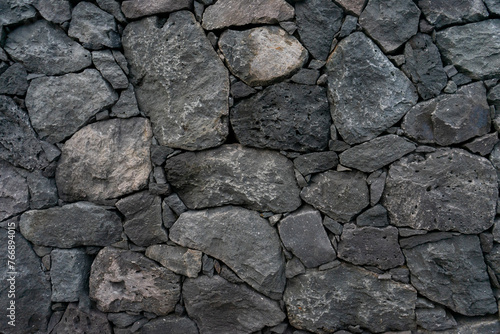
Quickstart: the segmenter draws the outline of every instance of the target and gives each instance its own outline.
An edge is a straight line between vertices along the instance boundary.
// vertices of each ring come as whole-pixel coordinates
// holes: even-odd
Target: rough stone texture
[[[83,249],[55,249],[50,253],[51,259],[51,266],[50,273],[52,288],[52,295],[51,300],[54,302],[73,302],[77,301],[87,293],[90,269],[92,262],[91,258],[87,255]]]
[[[454,65],[459,71],[463,72],[474,79],[486,79],[500,74],[500,19],[495,19],[459,26],[454,26],[438,32],[436,35],[437,40],[436,43],[441,52],[443,59]],[[474,39],[469,37],[474,35]]]
[[[120,22],[126,22],[126,19],[121,10],[121,8],[120,3],[116,0],[96,0],[96,2],[100,8],[111,14]]]
[[[139,312],[143,311],[153,313],[157,315],[165,315],[173,311],[180,296],[180,276],[161,266],[139,253],[106,247],[100,251],[93,263],[90,276],[90,298],[96,301],[98,309],[104,312],[117,312],[126,311]]]
[[[430,309],[423,309],[417,308],[415,314],[416,312],[416,321],[419,326],[427,330],[434,331],[440,331],[448,329],[455,328],[457,323],[451,314],[447,313],[445,309],[439,306],[435,306]]]
[[[201,270],[202,262],[201,263],[202,256],[202,252],[182,247],[163,245],[152,245],[146,249],[146,256],[158,262],[175,273],[189,277],[196,278]]]
[[[195,279],[187,279],[183,286],[183,295],[187,312],[190,317],[195,320],[201,333],[227,333],[244,334],[254,332],[259,330],[266,326],[271,327],[280,323],[285,318],[285,314],[281,310],[277,302],[266,298],[244,285],[239,285],[230,283],[218,275],[211,278],[207,276],[201,276]]]
[[[39,20],[34,23],[22,26],[9,33],[5,45],[4,49],[14,60],[23,64],[28,71],[50,75],[57,75],[79,71],[91,65],[91,57],[90,52],[86,50],[79,44],[67,36],[64,31],[43,20]]]
[[[351,219],[369,204],[369,195],[365,177],[362,173],[356,172],[344,172],[329,171],[313,176],[309,185],[301,190],[301,196],[304,201],[336,220],[347,222]]]
[[[121,118],[128,118],[140,115],[140,111],[137,102],[133,85],[129,84],[127,89],[120,93],[120,98],[112,108],[110,116]]]
[[[463,233],[480,233],[493,225],[493,221],[496,211],[496,204],[498,193],[496,172],[488,160],[459,149],[440,149],[428,155],[426,159],[409,157],[401,160],[391,166],[388,175],[383,200],[385,206],[389,212],[391,223],[397,226],[407,226],[417,229],[448,231],[457,231]]]
[[[229,85],[228,72],[212,47],[201,27],[190,12],[182,11],[171,14],[166,24],[161,29],[157,26],[158,18],[152,17],[127,25],[123,35],[123,45],[126,57],[131,67],[131,74],[140,108],[150,117],[155,135],[161,145],[190,150],[204,149],[222,144],[228,133],[228,103]]]
[[[30,209],[43,209],[51,207],[57,205],[58,201],[57,190],[55,180],[44,177],[40,171],[35,171],[27,176],[27,179],[30,196]]]
[[[175,315],[168,315],[168,316],[156,318],[150,321],[142,327],[140,333],[143,334],[159,334],[163,333],[182,334],[199,334],[198,329],[196,325],[192,320],[187,317],[182,317]]]
[[[356,225],[359,227],[367,226],[378,227],[384,227],[389,225],[387,210],[381,205],[379,204],[367,210],[361,214],[356,218]]]
[[[281,220],[278,226],[279,233],[284,246],[286,248],[299,258],[304,265],[308,268],[317,267],[328,262],[335,260],[336,254],[322,224],[321,214],[317,211],[308,207],[304,207]]]
[[[242,279],[258,291],[272,298],[280,298],[285,286],[285,264],[278,235],[275,229],[264,219],[260,217],[258,213],[241,208],[228,206],[224,207],[198,211],[189,211],[182,214],[170,230],[170,239],[182,246],[199,250],[224,262],[229,267]]]
[[[111,83],[112,87],[115,89],[126,89],[129,85],[127,77],[120,67],[116,62],[114,56],[110,50],[105,50],[101,51],[96,51],[92,52],[92,59],[95,66],[106,80]]]
[[[328,57],[334,36],[340,29],[342,24],[343,14],[342,9],[329,0],[309,0],[295,3],[297,28],[301,40],[314,58],[320,60],[324,60]]]
[[[340,163],[344,166],[354,168],[364,172],[372,172],[393,162],[399,159],[405,155],[415,150],[416,145],[404,138],[396,135],[385,135],[348,149],[341,154],[340,155]]]
[[[498,15],[500,15],[500,3],[499,3],[495,0],[483,0],[483,1],[486,5],[491,13]]]
[[[0,94],[17,95],[21,96],[25,94],[28,88],[27,73],[23,65],[15,63],[3,72],[0,76]]]
[[[234,75],[250,86],[256,86],[267,85],[283,79],[290,76],[300,69],[307,60],[308,56],[308,52],[294,37],[289,35],[285,30],[275,26],[265,26],[242,31],[230,30],[226,30],[221,36],[218,43],[220,49],[225,58],[227,66]]]
[[[122,6],[121,8],[123,12],[127,18],[132,19],[152,15],[164,13],[168,13],[176,11],[183,9],[188,9],[193,7],[193,0],[127,0],[122,2]]]
[[[167,160],[166,165],[167,179],[176,188],[177,192],[189,209],[196,209],[229,204],[246,206],[251,209],[262,211],[271,211],[277,213],[294,211],[300,206],[299,189],[296,183],[292,163],[282,155],[277,152],[247,148],[237,145],[225,145],[216,149],[194,153],[190,152],[175,156]]]
[[[414,87],[406,76],[396,68],[392,64],[382,53],[376,45],[361,32],[351,34],[340,42],[327,63],[328,77],[328,89],[332,118],[342,138],[349,144],[360,143],[374,138],[400,120],[409,109],[416,103],[418,96]]]
[[[483,156],[489,155],[495,146],[499,142],[498,131],[493,133],[487,134],[481,137],[479,137],[468,143],[463,146],[473,153],[479,154]]]
[[[470,333],[493,334],[497,334],[500,330],[500,322],[496,316],[490,316],[486,317],[477,318],[471,317],[463,317],[457,318],[457,327],[453,329],[441,331],[440,334],[457,334],[455,333],[463,334]]]
[[[0,159],[0,221],[5,220],[5,219],[29,209],[29,194],[27,181],[17,169],[8,163]]]
[[[0,26],[9,25],[15,24],[21,22],[28,20],[36,16],[36,11],[31,5],[32,1],[14,0],[8,0],[0,2],[0,13],[1,11],[0,19]]]
[[[329,140],[329,129],[331,122],[325,88],[317,86],[300,85],[291,83],[280,83],[268,87],[255,95],[241,102],[231,109],[231,124],[236,136],[241,144],[248,146],[281,150],[291,150],[305,152],[322,150],[326,148]]]
[[[86,202],[78,202],[60,207],[56,207],[43,210],[32,210],[25,213],[21,216],[20,225],[20,229],[23,236],[36,245],[39,245],[62,248],[68,248],[82,246],[105,246],[121,240],[122,225],[119,217],[114,213],[102,207]]]
[[[33,5],[40,13],[43,18],[54,23],[58,24],[62,23],[71,19],[71,11],[70,2],[67,0],[34,0]]]
[[[69,137],[88,122],[90,118],[97,113],[114,104],[119,97],[95,69],[88,69],[78,74],[71,73],[61,76],[43,77],[32,80],[26,96],[26,104],[33,127],[41,138],[51,143],[57,143]]]
[[[419,24],[420,10],[412,0],[369,0],[365,8],[359,18],[359,23],[367,33],[371,37],[379,44],[384,52],[392,52],[397,49],[410,38],[417,33]]]
[[[382,332],[390,330],[408,330],[414,328],[414,311],[417,295],[413,287],[390,280],[379,280],[375,273],[350,265],[342,264],[334,268],[323,271],[309,270],[303,275],[297,276],[289,280],[284,297],[290,323],[296,328],[303,329],[316,333],[329,333],[352,326],[360,326],[374,332]]]
[[[316,153],[311,153],[302,155],[294,159],[294,165],[301,174],[304,175],[321,172],[334,168],[338,165],[338,155],[334,152],[320,152]]]
[[[411,283],[417,289],[419,293],[433,301],[437,302],[448,307],[455,312],[469,316],[483,315],[497,312],[498,308],[491,288],[478,237],[470,235],[460,235],[447,239],[423,244],[410,249],[403,249],[411,275]]]
[[[476,136],[481,136],[489,132],[491,121],[489,109],[486,98],[486,90],[481,82],[467,85],[462,87],[454,94],[448,94],[439,96],[431,100],[419,103],[411,109],[406,115],[402,124],[402,128],[408,136],[421,143],[435,143],[444,146],[462,142],[467,140]]]
[[[60,198],[67,201],[86,200],[99,201],[111,198],[115,198],[140,189],[146,185],[151,170],[150,153],[150,146],[152,134],[148,119],[142,118],[133,118],[129,119],[115,119],[91,124],[78,131],[73,137],[66,142],[57,168],[56,179]]]
[[[495,243],[493,248],[489,253],[485,255],[485,259],[487,264],[493,271],[497,278],[497,280],[500,276],[500,247],[498,243]]]
[[[85,333],[88,334],[109,334],[113,333],[110,325],[105,314],[93,309],[85,309],[78,307],[76,303],[69,304],[60,321],[54,328],[51,334]]]
[[[444,0],[418,0],[418,4],[428,22],[438,28],[439,28],[453,24],[458,24],[477,21],[484,19],[488,16],[488,12],[482,0],[464,0],[456,2],[451,2]]]
[[[344,9],[355,14],[359,16],[364,8],[367,1],[368,0],[337,0],[337,3],[341,5]]]
[[[258,0],[249,2],[244,0],[220,0],[213,5],[206,8],[203,17],[203,29],[210,30],[220,29],[232,26],[241,26],[251,24],[272,24],[288,20],[293,19],[294,15],[294,8],[284,0]]]

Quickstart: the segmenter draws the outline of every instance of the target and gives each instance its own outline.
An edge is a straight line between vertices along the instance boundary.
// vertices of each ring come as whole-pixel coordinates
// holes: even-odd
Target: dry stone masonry
[[[491,0],[0,0],[0,281],[0,334],[310,334],[500,334],[500,1]]]

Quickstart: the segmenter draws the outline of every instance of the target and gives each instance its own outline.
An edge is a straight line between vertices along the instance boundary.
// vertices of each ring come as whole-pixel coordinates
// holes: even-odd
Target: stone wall
[[[497,0],[307,0],[301,1],[269,0],[0,0],[0,333],[211,334],[227,333],[292,334],[319,333],[500,333],[497,304],[500,297],[500,230],[498,198],[500,107],[500,6]]]

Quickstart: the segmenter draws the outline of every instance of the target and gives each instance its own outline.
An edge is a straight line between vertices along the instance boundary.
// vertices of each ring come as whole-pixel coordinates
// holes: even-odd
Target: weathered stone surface
[[[488,93],[487,98],[488,102],[489,102],[497,107],[500,107],[500,84],[498,84],[490,89]]]
[[[309,185],[302,190],[301,196],[304,201],[336,220],[347,222],[351,219],[369,204],[369,195],[365,177],[362,173],[356,172],[344,172],[329,171],[313,176]]]
[[[463,233],[480,233],[493,225],[493,221],[496,211],[496,204],[498,193],[496,172],[490,162],[483,158],[459,149],[440,149],[428,155],[426,159],[419,159],[405,158],[392,165],[388,174],[383,200],[385,206],[389,212],[391,223],[397,226],[407,226],[417,229],[448,231],[457,231]]]
[[[367,1],[365,0],[338,0],[337,3],[339,3],[343,8],[349,12],[351,12],[359,16],[364,8]]]
[[[240,81],[236,81],[235,83],[231,83],[231,90],[230,88],[231,96],[235,99],[239,99],[244,98],[253,94],[257,92],[255,89],[247,85],[244,82]]]
[[[121,5],[119,4],[121,3],[116,0],[97,0],[96,2],[99,7],[115,17],[115,19],[119,21],[120,22],[126,22],[126,19],[124,15],[121,10]]]
[[[91,124],[78,131],[73,137],[66,142],[57,168],[56,179],[60,198],[67,201],[85,200],[98,201],[118,197],[143,188],[147,183],[151,169],[150,154],[150,147],[152,134],[148,119],[141,118],[132,118],[130,119],[114,119]]]
[[[322,172],[336,167],[338,163],[338,157],[336,153],[330,151],[328,152],[322,152],[305,154],[298,157],[294,159],[294,165],[297,169],[302,175],[306,175],[314,173]]]
[[[0,76],[0,94],[17,95],[21,96],[25,94],[28,88],[27,73],[23,65],[15,63],[3,72]]]
[[[342,259],[357,265],[362,265],[375,266],[383,270],[386,270],[404,264],[405,260],[402,252],[399,246],[398,239],[398,228],[391,226],[381,228],[368,226],[364,227],[357,227],[353,224],[345,224],[343,230],[340,242],[338,246],[338,256]]]
[[[353,147],[340,154],[340,163],[344,166],[354,168],[364,172],[372,172],[389,164],[399,159],[405,155],[415,150],[416,145],[404,138],[399,136],[390,134],[390,135],[383,136]]]
[[[0,221],[1,221],[25,210],[29,209],[29,195],[27,180],[17,171],[15,167],[0,159]]]
[[[483,1],[486,5],[487,6],[489,11],[493,14],[500,15],[500,3],[499,3],[495,0],[483,0]]]
[[[430,309],[423,309],[417,308],[415,314],[416,312],[416,321],[419,326],[427,330],[434,331],[440,331],[448,329],[455,328],[457,323],[451,314],[449,313],[443,308],[439,306],[436,306]]]
[[[38,73],[43,73],[49,75],[57,75],[79,71],[91,65],[91,59],[90,52],[86,50],[79,44],[67,36],[62,29],[55,27],[46,21],[39,20],[34,23],[22,26],[9,33],[5,45],[4,49],[14,60],[23,64],[28,71]]]
[[[289,323],[296,328],[303,329],[317,333],[329,333],[352,326],[360,326],[374,332],[383,332],[389,330],[407,330],[415,328],[414,321],[414,311],[417,295],[413,287],[390,280],[379,280],[375,273],[350,265],[342,264],[326,271],[309,270],[304,274],[290,279],[285,292],[284,299],[287,308]]]
[[[427,21],[437,28],[453,24],[457,24],[482,20],[488,16],[488,12],[482,0],[465,0],[457,2],[449,2],[445,0],[418,0],[418,5],[421,9]]]
[[[284,0],[258,0],[250,2],[243,0],[220,0],[211,6],[207,7],[203,15],[203,29],[210,30],[220,29],[232,26],[241,26],[251,24],[272,24],[288,20],[293,19],[294,15],[294,8]]]
[[[181,154],[168,159],[166,163],[167,178],[187,206],[191,209],[196,209],[229,204],[242,205],[254,210],[265,211],[271,211],[277,213],[294,211],[300,206],[299,189],[296,183],[292,163],[282,155],[277,152],[247,148],[237,145],[225,145],[216,149],[194,153],[190,152]]]
[[[459,26],[454,26],[438,32],[436,44],[445,60],[453,64],[458,70],[462,71],[473,79],[486,79],[500,74],[500,19],[495,19]],[[474,38],[469,37],[474,36]]]
[[[102,51],[96,51],[92,52],[92,59],[95,66],[106,80],[110,83],[114,89],[126,89],[129,85],[127,77],[120,67],[116,62],[114,56],[110,50],[104,50]]]
[[[417,88],[419,95],[425,100],[436,97],[447,84],[447,76],[444,70],[439,51],[429,35],[423,34],[417,34],[406,43],[404,51],[405,63],[402,68],[409,76]]]
[[[499,142],[498,131],[493,133],[487,134],[483,136],[479,137],[468,143],[463,146],[473,153],[479,154],[483,156],[489,155],[495,146]]]
[[[386,172],[382,172],[381,174],[369,182],[370,188],[370,205],[374,205],[378,203],[381,198],[385,188],[385,182],[387,174]]]
[[[36,11],[31,5],[33,1],[13,0],[8,0],[0,2],[0,26],[2,26],[14,24],[28,20],[36,16]]]
[[[133,85],[130,84],[127,89],[121,92],[119,100],[116,103],[111,109],[111,113],[110,115],[115,117],[122,118],[128,118],[140,115],[140,111],[137,102]]]
[[[497,280],[500,276],[500,246],[497,242],[489,253],[485,255],[485,259],[488,266],[492,269],[494,273],[497,277]]]
[[[62,23],[71,19],[71,9],[70,4],[68,0],[34,0],[33,5],[40,13],[43,18],[54,23],[58,24]]]
[[[73,249],[54,249],[51,253],[51,265],[50,274],[52,286],[52,295],[51,300],[54,302],[74,302],[79,300],[83,295],[88,293],[88,282],[90,269],[92,262],[91,258],[85,253],[85,250],[75,248]]]
[[[26,102],[32,125],[41,138],[51,143],[57,143],[69,137],[89,121],[92,116],[113,104],[118,99],[117,95],[96,70],[88,69],[78,74],[71,73],[62,76],[42,77],[32,80],[27,93]]]
[[[241,102],[231,109],[231,125],[240,143],[247,146],[280,150],[309,151],[316,151],[325,149],[328,143],[331,120],[325,88],[317,86],[300,85],[291,83],[280,83],[268,87],[261,92]]]
[[[163,13],[168,13],[176,11],[183,9],[189,9],[193,7],[193,0],[145,0],[127,0],[122,2],[122,6],[121,8],[126,17],[130,19],[136,18]]]
[[[83,333],[90,334],[109,334],[113,333],[110,325],[105,314],[93,309],[83,309],[78,307],[76,303],[69,304],[60,321],[54,328],[51,334]]]
[[[218,43],[219,47],[225,58],[227,66],[234,75],[250,86],[258,86],[270,84],[290,76],[300,69],[307,60],[308,54],[307,50],[300,44],[298,40],[291,36],[284,30],[275,26],[265,26],[242,31],[230,30],[226,30],[221,36]]]
[[[35,171],[28,175],[27,179],[30,196],[30,209],[42,209],[50,207],[57,205],[58,201],[57,190],[55,180],[44,177],[40,171]]]
[[[304,274],[305,272],[305,267],[299,259],[295,257],[293,257],[289,262],[288,260],[286,264],[285,275],[287,279],[289,279],[294,277],[300,274]]]
[[[448,307],[455,312],[469,316],[483,315],[497,312],[498,308],[490,284],[478,237],[471,235],[460,235],[447,239],[423,244],[410,249],[403,249],[411,275],[411,283],[417,289],[419,293],[433,301],[437,302]]]
[[[254,332],[259,330],[266,326],[270,327],[278,324],[285,318],[285,314],[281,310],[277,302],[266,298],[244,285],[233,284],[228,282],[220,276],[214,276],[210,278],[207,276],[201,276],[195,279],[187,279],[183,286],[183,297],[188,315],[197,323],[198,327],[202,333],[226,333],[244,334]]]
[[[317,211],[309,207],[304,207],[281,220],[278,226],[279,233],[284,246],[286,248],[299,258],[304,265],[309,268],[317,267],[325,263],[335,260],[336,254],[322,224],[321,214]]]
[[[180,276],[161,266],[139,253],[107,247],[99,252],[92,265],[90,277],[90,296],[97,304],[98,309],[104,312],[117,312],[126,311],[139,312],[143,311],[153,313],[157,315],[165,315],[173,311],[180,297]]]
[[[350,35],[339,43],[327,63],[328,77],[328,89],[333,121],[343,139],[349,144],[360,143],[374,138],[400,120],[409,109],[416,103],[418,96],[416,91],[410,80],[387,59],[376,45],[361,32],[357,32]]]
[[[168,315],[168,316],[156,318],[150,321],[142,327],[140,333],[143,334],[153,334],[170,333],[177,334],[175,333],[184,334],[199,334],[198,329],[196,325],[192,320],[187,317],[182,317],[175,315]]]
[[[166,24],[161,29],[157,26],[158,18],[152,17],[128,24],[123,34],[123,45],[127,59],[131,67],[131,78],[134,85],[139,106],[151,119],[155,136],[161,145],[190,150],[204,149],[222,144],[228,133],[228,103],[229,85],[228,72],[214,50],[201,27],[190,12],[182,11],[171,14]],[[141,6],[146,5],[141,1]]]
[[[314,58],[320,60],[326,60],[329,54],[331,45],[335,34],[340,30],[342,24],[343,12],[341,8],[336,5],[331,1],[325,0],[310,0],[295,3],[297,28],[301,40]]]
[[[297,73],[292,76],[290,80],[293,82],[300,84],[309,85],[316,85],[317,81],[320,76],[320,70],[301,68]]]
[[[464,334],[468,333],[495,334],[500,331],[500,322],[497,316],[493,316],[481,317],[456,317],[457,323],[456,328],[448,330],[440,331],[440,334]]]
[[[410,38],[417,33],[419,24],[420,10],[412,0],[369,0],[365,8],[359,18],[359,22],[368,35],[378,42],[384,52],[392,52],[397,49]]]
[[[356,225],[359,227],[367,226],[378,227],[384,227],[389,225],[387,210],[381,205],[379,204],[367,210],[361,214],[356,218]]]
[[[489,132],[491,122],[489,108],[486,99],[486,90],[481,82],[467,85],[462,87],[454,94],[445,94],[428,101],[422,102],[413,107],[406,115],[402,124],[402,128],[408,136],[421,143],[435,143],[444,146],[462,142],[474,137],[483,135]]]
[[[224,262],[242,279],[258,291],[272,298],[280,298],[285,286],[285,278],[284,274],[285,264],[278,235],[275,229],[256,212],[237,207],[224,207],[198,211],[189,211],[182,214],[170,230],[170,239],[182,246],[199,250]]]
[[[202,262],[201,263],[202,256],[202,252],[182,247],[163,245],[152,245],[147,248],[145,255],[150,258],[158,262],[175,273],[189,277],[196,278],[201,270]]]
[[[404,249],[414,248],[415,247],[422,244],[434,242],[446,239],[449,239],[454,235],[450,232],[434,232],[428,233],[424,230],[413,230],[400,228],[399,232],[402,237],[411,236],[407,238],[400,239],[400,246]]]

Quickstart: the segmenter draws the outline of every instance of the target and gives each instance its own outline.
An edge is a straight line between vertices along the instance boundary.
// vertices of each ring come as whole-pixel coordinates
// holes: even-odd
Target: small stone
[[[51,263],[50,274],[52,285],[52,302],[74,302],[79,300],[81,296],[87,293],[88,278],[92,261],[90,257],[81,249],[56,249],[51,252]]]
[[[156,318],[150,321],[142,327],[140,333],[143,334],[174,333],[185,334],[197,334],[199,333],[196,325],[190,318],[186,317],[182,317],[175,315],[168,315],[168,316]]]
[[[427,231],[421,230],[414,230],[410,231],[409,229],[404,230],[400,228],[400,235],[404,237],[409,236],[408,238],[404,238],[400,240],[400,244],[403,249],[409,249],[423,244],[430,243],[442,240],[449,239],[454,235],[449,232],[435,232],[427,233]]]
[[[59,24],[67,21],[71,19],[71,7],[69,1],[65,0],[33,0],[33,5],[40,13],[43,18],[54,23]]]
[[[28,88],[27,73],[23,65],[16,63],[4,71],[0,76],[0,94],[24,96]]]
[[[427,20],[423,19],[421,19],[419,23],[419,28],[420,32],[427,34],[431,34],[433,32],[434,28],[434,26],[430,24]]]
[[[379,204],[367,210],[361,214],[356,218],[356,225],[359,227],[367,226],[378,227],[384,227],[389,225],[388,217],[387,214],[387,210],[383,206]]]
[[[43,209],[58,205],[58,200],[56,184],[54,179],[48,179],[42,175],[41,171],[35,171],[28,175],[27,179],[30,195],[30,209]]]
[[[138,320],[142,318],[142,316],[140,315],[136,315],[130,314],[123,312],[119,312],[121,313],[108,313],[107,316],[108,320],[112,322],[114,326],[121,328],[123,328],[127,327],[131,325]]]
[[[194,13],[197,21],[201,23],[202,22],[203,14],[205,10],[205,6],[197,1],[194,1]]]
[[[112,50],[112,53],[117,63],[126,75],[129,75],[129,72],[128,63],[125,57],[120,51],[116,50]]]
[[[487,98],[488,102],[489,102],[494,105],[500,107],[500,84],[491,88],[488,93]]]
[[[343,225],[334,220],[327,216],[325,216],[323,220],[323,224],[329,231],[337,236],[340,236],[342,233],[343,229]]]
[[[193,6],[193,0],[127,0],[122,2],[122,6],[121,8],[123,12],[127,18],[131,19],[158,14],[174,12],[179,10],[186,9],[191,9]]]
[[[483,251],[483,253],[490,253],[492,250],[494,246],[494,239],[493,234],[489,233],[482,233],[479,235],[480,239],[481,247]]]
[[[291,77],[291,81],[299,84],[310,85],[315,85],[321,73],[317,70],[302,68],[296,74]]]
[[[164,200],[162,203],[162,216],[163,224],[165,228],[169,229],[177,219],[177,217]]]
[[[484,19],[488,17],[488,12],[482,0],[465,0],[458,3],[453,3],[437,0],[418,0],[418,4],[426,18],[431,24],[439,28],[453,24],[458,24],[477,21]]]
[[[306,272],[304,266],[300,260],[296,257],[294,257],[286,263],[285,275],[287,279],[290,279],[298,275],[303,274]]]
[[[294,159],[294,165],[301,174],[305,175],[322,172],[336,167],[338,163],[338,157],[336,153],[332,152],[319,152],[317,153],[311,153],[302,155]]]
[[[25,177],[22,176],[17,169],[8,163],[0,159],[0,221],[29,209],[29,195],[28,184]]]
[[[411,283],[410,282],[410,273],[408,269],[406,268],[394,268],[389,270],[392,279],[395,281],[407,284]]]
[[[348,144],[340,140],[330,140],[329,143],[329,149],[332,151],[338,152],[342,152],[350,148],[351,146]]]
[[[450,78],[451,78],[457,74],[458,74],[458,72],[454,65],[448,65],[444,67],[444,71],[445,71],[449,79]]]
[[[281,219],[283,215],[281,214],[276,214],[278,215],[274,215],[268,218],[269,222],[272,225],[270,226],[275,226]]]
[[[343,38],[347,36],[357,29],[357,22],[358,18],[354,16],[348,15],[345,18],[340,31],[339,38]]]
[[[419,230],[408,228],[398,228],[399,232],[399,235],[402,237],[408,237],[416,235],[422,235],[427,233],[427,231],[425,230]]]
[[[257,92],[255,89],[247,85],[243,82],[241,81],[237,81],[237,82],[233,84],[232,82],[231,87],[231,94],[235,99],[239,99],[244,98],[253,94]]]
[[[175,213],[178,217],[179,216],[184,212],[188,210],[187,208],[183,202],[176,193],[171,195],[165,198],[165,201],[169,206]]]
[[[440,331],[455,328],[457,324],[453,316],[440,306],[437,306],[431,309],[416,309],[416,323],[421,327],[426,330],[433,331]]]
[[[121,10],[119,1],[114,0],[98,0],[96,1],[98,5],[101,9],[102,9],[115,17],[115,19],[121,22],[125,23],[126,19]]]
[[[150,184],[149,182],[149,192],[154,195],[160,195],[167,196],[171,194],[172,193],[172,189],[170,185],[171,184],[165,183],[167,184],[159,184],[151,182]]]
[[[326,86],[328,81],[328,76],[325,72],[325,74],[322,74],[318,79],[316,83],[317,85],[322,86]]]
[[[384,172],[380,174],[380,176],[373,180],[371,184],[370,185],[370,205],[374,206],[375,205],[379,202],[381,198],[385,188],[385,183],[387,174],[388,173]]]
[[[214,273],[214,263],[215,263],[214,259],[204,254],[202,258],[202,269],[203,275],[206,275],[210,277],[213,277]]]
[[[290,22],[286,21],[288,22],[279,22],[280,27],[284,29],[289,35],[293,35],[297,29],[297,26],[295,22]]]
[[[163,245],[152,245],[147,248],[145,255],[150,258],[160,263],[167,268],[178,274],[193,278],[196,278],[201,270],[202,264],[202,252],[182,247]]]
[[[112,53],[110,50],[105,50],[101,51],[92,51],[92,59],[95,66],[106,80],[110,83],[114,89],[126,89],[129,85],[127,77],[120,67],[116,62]]]
[[[100,112],[99,112],[95,115],[96,121],[101,121],[106,120],[110,118],[110,115],[109,110],[105,110]]]
[[[308,67],[308,68],[318,70],[320,69],[326,65],[326,61],[319,60],[315,59],[312,59],[309,64]]]
[[[460,86],[468,84],[472,82],[471,78],[468,76],[461,73],[459,73],[452,77],[453,82],[458,86]]]
[[[448,94],[452,94],[456,93],[457,89],[458,89],[457,84],[453,81],[449,81],[443,90],[443,91]]]
[[[366,0],[338,0],[337,2],[347,11],[359,16],[364,8],[366,3]]]
[[[158,166],[160,166],[164,164],[166,160],[167,156],[174,152],[175,151],[171,148],[165,146],[157,145],[152,145],[151,148],[151,159],[154,164]]]
[[[165,184],[167,183],[166,180],[165,172],[163,168],[156,166],[155,166],[153,170],[154,180],[155,178],[156,183],[161,184]]]
[[[479,154],[483,156],[489,155],[495,146],[499,141],[498,132],[494,132],[477,138],[472,141],[463,145],[463,146],[473,153]]]

